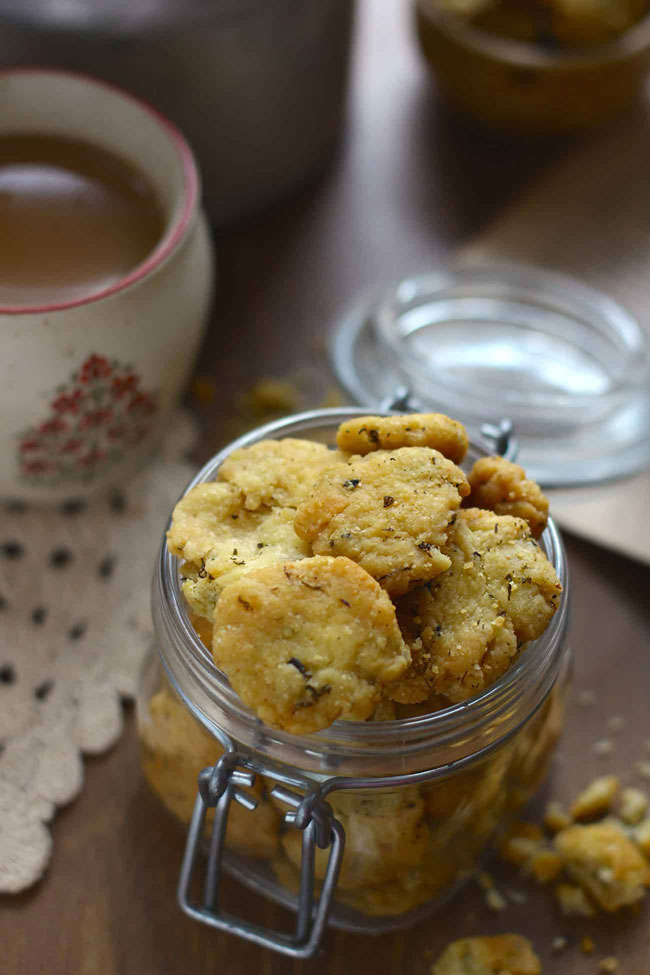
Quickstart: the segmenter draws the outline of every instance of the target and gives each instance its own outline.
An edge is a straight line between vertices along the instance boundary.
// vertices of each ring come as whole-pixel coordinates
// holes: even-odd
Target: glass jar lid
[[[472,437],[477,437],[482,423],[498,424],[505,416],[513,422],[520,449],[519,459],[529,475],[546,486],[592,483],[636,472],[650,464],[650,359],[646,339],[636,320],[611,298],[571,278],[526,266],[477,265],[454,268],[406,278],[386,291],[366,293],[341,318],[330,347],[336,375],[352,397],[368,409],[392,398],[400,386],[410,389],[410,408],[445,412],[465,422]]]

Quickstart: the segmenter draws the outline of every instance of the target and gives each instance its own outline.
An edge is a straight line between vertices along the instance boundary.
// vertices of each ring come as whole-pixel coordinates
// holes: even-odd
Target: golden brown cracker
[[[464,503],[466,507],[474,507],[491,510],[498,514],[506,514],[524,519],[529,525],[533,537],[539,538],[546,527],[548,516],[549,503],[537,483],[527,478],[523,468],[499,456],[482,457],[475,462],[468,477],[471,489],[471,493]]]
[[[381,685],[400,676],[411,659],[400,634],[393,606],[385,592],[364,570],[348,559],[317,556],[296,562],[269,565],[241,577],[222,592],[215,615],[213,650],[215,662],[225,672],[238,695],[266,723],[299,734],[321,730],[339,718],[363,721],[373,713],[381,698]]]
[[[561,587],[553,568],[532,538],[527,524],[523,520],[476,509],[462,510],[454,528],[453,538],[445,550],[451,559],[451,567],[426,587],[420,587],[398,601],[398,619],[413,658],[412,666],[387,694],[400,703],[416,703],[432,693],[443,695],[453,702],[461,701],[487,688],[507,670],[522,644],[539,637],[548,624],[558,605]]]
[[[645,888],[650,886],[650,867],[639,850],[620,825],[610,820],[588,825],[573,825],[559,832],[554,839],[555,848],[563,859],[568,873],[601,907],[608,911],[615,911],[639,900],[645,896]]]
[[[402,594],[412,587],[433,578],[449,566],[449,559],[442,551],[463,497],[470,491],[463,471],[437,451],[424,447],[409,447],[391,451],[378,451],[333,467],[324,472],[307,499],[298,508],[295,521],[296,533],[311,545],[315,554],[345,556],[358,563],[393,596]]]
[[[339,427],[337,434],[337,446],[347,453],[364,455],[378,449],[393,450],[404,447],[428,447],[436,450],[458,465],[465,457],[468,447],[467,432],[461,423],[443,414],[430,413],[387,416],[367,416],[344,422]]]
[[[245,508],[241,492],[232,484],[212,482],[198,485],[176,504],[167,537],[169,550],[182,560],[183,592],[192,610],[198,615],[211,620],[219,594],[223,588],[252,569],[286,560],[294,560],[310,554],[309,548],[296,534],[293,527],[294,510],[290,508],[261,508],[253,512]]]
[[[218,478],[233,485],[242,492],[245,508],[254,511],[262,506],[296,507],[306,495],[324,469],[342,460],[340,452],[329,450],[324,444],[302,439],[287,438],[282,440],[264,440],[247,447],[237,449],[228,456],[219,469]]]

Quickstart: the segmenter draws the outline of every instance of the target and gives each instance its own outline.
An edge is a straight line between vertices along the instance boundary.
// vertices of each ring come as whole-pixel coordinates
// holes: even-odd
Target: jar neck
[[[446,770],[470,756],[492,748],[512,735],[545,701],[560,673],[567,642],[568,614],[568,572],[562,540],[551,520],[540,542],[565,591],[559,608],[542,637],[529,645],[503,677],[481,695],[429,715],[396,721],[366,722],[339,721],[316,735],[298,736],[266,726],[237,697],[190,623],[181,590],[178,561],[162,546],[154,579],[152,608],[161,659],[169,680],[194,716],[221,741],[231,740],[238,750],[263,756],[265,761],[291,765],[302,771],[329,776],[369,777],[402,774],[437,768]],[[267,436],[292,435],[304,428],[304,416],[259,430],[229,447],[228,451]],[[332,425],[360,414],[358,409],[318,411]],[[218,455],[197,476],[193,484],[212,479],[224,456]],[[483,452],[474,447],[475,456]]]

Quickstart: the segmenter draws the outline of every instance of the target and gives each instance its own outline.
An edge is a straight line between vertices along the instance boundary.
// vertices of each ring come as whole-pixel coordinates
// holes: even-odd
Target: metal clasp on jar
[[[256,773],[248,767],[245,758],[230,749],[213,767],[203,769],[198,778],[198,793],[188,834],[178,887],[178,899],[181,909],[196,920],[294,958],[309,958],[317,951],[327,922],[332,898],[342,863],[345,839],[344,831],[317,786],[302,796],[279,785],[272,790],[274,797],[294,808],[285,814],[285,821],[289,826],[302,830],[302,847],[297,921],[293,936],[269,930],[231,915],[219,909],[219,890],[229,809],[233,800],[250,810],[256,809],[258,799],[241,789],[254,786]],[[190,892],[209,808],[216,808],[210,839],[201,903],[192,902]],[[318,902],[314,904],[315,847],[331,850]]]
[[[449,772],[450,765],[381,777],[328,778],[319,785],[305,784],[303,794],[295,793],[296,780],[284,775],[276,769],[255,763],[255,768],[231,746],[214,767],[205,769],[199,775],[199,790],[188,834],[178,889],[178,898],[181,909],[194,919],[294,958],[306,959],[316,954],[327,923],[333,896],[342,864],[345,844],[345,828],[335,817],[326,797],[333,792],[387,790],[421,786],[443,777]],[[279,784],[272,789],[272,796],[293,808],[284,815],[286,824],[303,831],[297,921],[294,934],[289,936],[244,921],[220,910],[217,904],[229,805],[233,799],[254,810],[257,800],[241,791],[241,786],[251,788],[257,773],[290,785],[291,789]],[[190,891],[196,860],[201,844],[207,809],[216,806],[201,905],[190,901]],[[315,846],[330,851],[318,901],[315,906]],[[454,762],[455,771],[460,772],[493,753],[501,744],[497,741]]]

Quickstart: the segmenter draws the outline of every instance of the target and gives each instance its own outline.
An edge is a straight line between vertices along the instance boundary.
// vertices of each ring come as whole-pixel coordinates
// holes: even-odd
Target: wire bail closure
[[[252,812],[258,805],[258,799],[241,789],[254,787],[257,773],[247,767],[245,759],[230,747],[213,767],[204,768],[198,775],[198,793],[188,833],[178,886],[178,902],[184,913],[199,921],[290,957],[301,959],[312,957],[318,949],[326,926],[333,894],[338,880],[345,842],[345,832],[317,786],[302,795],[278,785],[271,791],[274,797],[292,807],[285,815],[286,824],[303,831],[297,920],[294,935],[286,935],[240,919],[221,910],[218,901],[229,809],[233,799]],[[215,812],[210,839],[201,902],[192,901],[191,890],[197,858],[204,836],[207,811],[214,807]],[[324,849],[331,848],[319,899],[315,905],[315,846]]]

